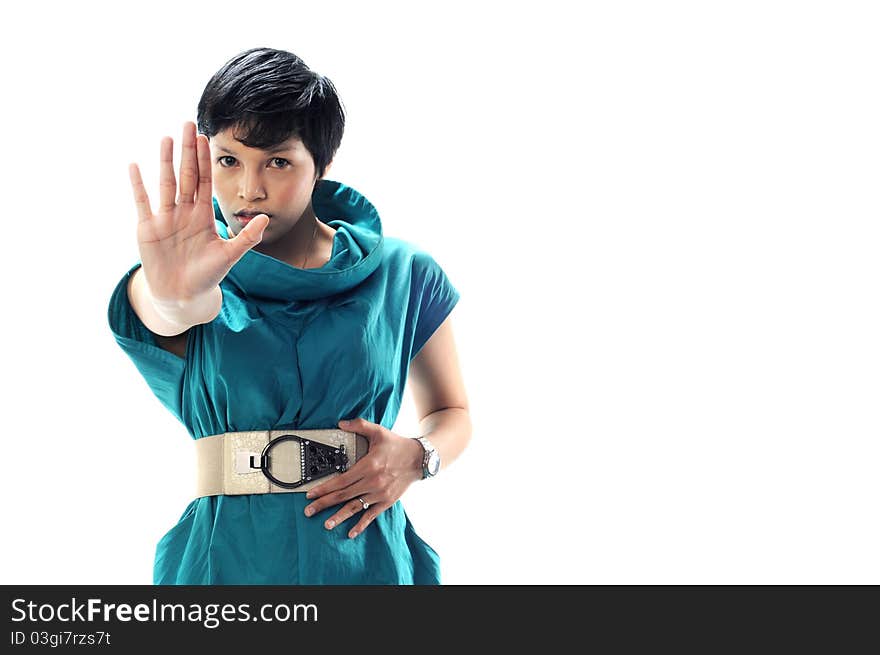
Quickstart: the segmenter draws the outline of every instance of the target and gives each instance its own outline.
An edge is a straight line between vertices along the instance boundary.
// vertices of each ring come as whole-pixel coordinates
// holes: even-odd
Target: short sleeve
[[[181,421],[182,390],[185,367],[185,360],[159,346],[153,333],[145,326],[132,307],[128,298],[127,285],[132,275],[142,264],[138,261],[122,278],[116,286],[111,296],[108,309],[108,319],[110,328],[118,344],[135,365],[156,397],[168,409]]]
[[[410,360],[416,355],[448,316],[459,300],[460,295],[443,270],[431,256],[424,252],[417,252],[413,257],[412,280],[411,288],[413,295],[411,301],[414,305],[415,326],[413,332],[413,341]]]

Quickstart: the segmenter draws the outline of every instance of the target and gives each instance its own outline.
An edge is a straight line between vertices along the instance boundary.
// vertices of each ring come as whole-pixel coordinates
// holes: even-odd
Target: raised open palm
[[[160,149],[160,196],[158,211],[153,213],[137,164],[130,164],[129,172],[138,214],[137,239],[144,274],[153,299],[170,307],[182,307],[212,291],[241,257],[261,239],[270,218],[264,214],[256,215],[235,238],[225,239],[218,234],[215,226],[212,199],[212,180],[209,141],[204,134],[197,135],[194,122],[186,122],[183,129],[179,194],[173,168],[173,141],[169,136],[162,139]]]

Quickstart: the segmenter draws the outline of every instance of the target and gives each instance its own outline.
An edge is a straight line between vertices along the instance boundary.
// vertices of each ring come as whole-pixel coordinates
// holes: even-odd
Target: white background
[[[869,2],[448,2],[428,8],[414,3],[219,2],[29,4],[4,18],[2,32],[3,322],[2,584],[151,583],[154,547],[191,500],[195,458],[188,434],[155,398],[108,330],[107,307],[111,291],[138,256],[128,164],[136,161],[155,200],[160,138],[172,136],[178,162],[180,133],[210,76],[231,56],[256,45],[291,50],[335,83],[348,114],[345,135],[330,175],[364,193],[380,212],[385,233],[422,245],[439,262],[463,296],[452,316],[475,427],[471,446],[439,479],[411,487],[402,500],[417,532],[441,554],[443,583],[728,584],[880,583],[877,502],[880,313],[877,308],[880,117],[878,14]],[[410,394],[394,430],[412,437],[417,425]]]

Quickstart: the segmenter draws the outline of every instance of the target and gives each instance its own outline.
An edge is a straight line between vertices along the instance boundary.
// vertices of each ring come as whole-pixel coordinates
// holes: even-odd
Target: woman
[[[137,164],[129,167],[138,217],[137,236],[141,259],[119,281],[109,302],[108,321],[118,343],[135,364],[156,396],[185,426],[196,442],[199,459],[199,493],[157,545],[153,584],[440,584],[439,556],[414,530],[399,499],[412,483],[431,477],[458,457],[470,439],[471,425],[449,317],[460,295],[431,256],[409,243],[383,235],[378,211],[354,188],[323,178],[341,141],[345,116],[331,81],[311,71],[291,52],[256,47],[232,58],[209,81],[198,104],[198,124],[184,124],[178,188],[172,165],[172,140],[161,140],[159,208],[153,213]],[[392,433],[408,378],[420,419],[420,439]],[[299,480],[275,477],[283,434],[303,469]],[[238,447],[253,436],[263,439],[248,451]],[[306,485],[307,467],[316,477]]]

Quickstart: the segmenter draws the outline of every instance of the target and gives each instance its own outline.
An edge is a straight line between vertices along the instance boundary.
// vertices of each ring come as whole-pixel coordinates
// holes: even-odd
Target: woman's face
[[[314,160],[300,139],[295,137],[270,151],[247,147],[232,137],[233,129],[229,128],[209,139],[212,163],[213,193],[233,235],[237,235],[246,226],[239,212],[252,211],[269,214],[270,222],[263,234],[261,245],[268,245],[284,238],[306,212],[311,212],[311,198],[316,178]]]

